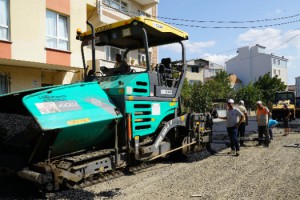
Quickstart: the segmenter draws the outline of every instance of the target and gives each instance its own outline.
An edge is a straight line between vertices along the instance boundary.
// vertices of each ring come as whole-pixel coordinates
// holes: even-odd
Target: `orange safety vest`
[[[257,120],[258,126],[267,126],[268,124],[268,117],[269,111],[264,107],[261,109],[257,109]]]

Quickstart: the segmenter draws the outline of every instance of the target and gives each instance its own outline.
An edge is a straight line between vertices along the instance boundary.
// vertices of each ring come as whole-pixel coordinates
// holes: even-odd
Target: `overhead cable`
[[[173,25],[180,26],[196,28],[209,29],[209,28],[214,29],[244,29],[259,28],[263,28],[279,26],[289,24],[300,22],[300,20],[296,20],[292,21],[284,22],[281,23],[265,25],[253,26],[204,26],[188,24],[183,24],[168,22],[164,22]]]
[[[151,17],[156,18],[168,20],[177,21],[191,22],[204,23],[253,23],[271,21],[276,21],[281,20],[288,19],[300,16],[300,13],[297,14],[283,17],[275,18],[259,19],[255,20],[237,21],[227,21],[209,20],[195,20],[189,19],[175,18],[151,15]],[[113,8],[107,5],[103,4],[104,9],[108,9],[115,12],[121,12],[129,14],[140,15],[142,14],[140,12],[128,11],[122,11],[115,8]],[[219,27],[222,28],[232,28],[230,27]],[[300,20],[294,20],[292,22],[296,21],[300,21]],[[280,25],[281,25],[281,23],[277,24]],[[197,26],[195,25],[190,25],[193,26]],[[207,28],[211,28],[209,27],[204,27]],[[244,28],[248,28],[246,27],[241,27]],[[287,22],[287,23],[291,23],[291,22]],[[266,25],[269,26],[271,25]],[[240,27],[235,27],[238,28]],[[168,23],[167,21],[166,23]],[[283,24],[285,24],[284,22]],[[276,23],[275,25],[277,25]],[[187,26],[189,26],[188,24]]]
[[[202,20],[194,20],[186,19],[174,18],[166,17],[156,16],[152,16],[154,17],[162,19],[177,21],[191,22],[204,23],[254,23],[261,22],[272,21],[276,21],[286,19],[292,18],[300,16],[300,14],[296,14],[294,15],[283,17],[278,18],[262,19],[255,20],[243,21],[223,21],[207,20],[208,21]]]

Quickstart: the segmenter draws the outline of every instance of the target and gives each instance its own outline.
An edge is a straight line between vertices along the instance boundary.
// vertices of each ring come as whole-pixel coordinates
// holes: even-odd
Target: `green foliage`
[[[181,97],[183,105],[185,108],[189,108],[191,103],[191,92],[192,88],[187,79],[185,77],[181,92]]]
[[[269,72],[264,75],[259,77],[259,79],[254,83],[254,87],[258,88],[261,92],[261,96],[258,98],[268,105],[272,104],[275,98],[275,92],[278,91],[285,91],[287,87],[278,77],[277,75],[273,77],[271,77],[270,72]]]
[[[276,91],[283,91],[286,89],[286,85],[276,76],[272,78],[269,73],[265,74],[266,75],[260,77],[254,84],[250,83],[248,85],[236,90],[231,89],[230,85],[229,76],[225,71],[218,71],[214,79],[208,81],[204,84],[200,83],[195,83],[194,85],[190,85],[186,78],[184,82],[181,94],[183,99],[184,107],[190,107],[192,111],[197,112],[205,112],[210,110],[214,99],[224,99],[233,98],[237,102],[240,100],[244,100],[246,108],[250,108],[255,109],[255,105],[258,100],[262,101],[270,107],[273,100],[274,100]]]
[[[250,108],[255,109],[255,105],[258,100],[259,100],[262,95],[262,94],[261,90],[256,87],[251,83],[250,83],[242,88],[241,88],[237,91],[235,97],[236,101],[243,100],[245,104],[246,108]]]
[[[231,91],[229,78],[228,74],[224,71],[220,71],[216,73],[216,77],[213,79],[208,81],[204,84],[200,83],[196,83],[191,87],[191,91],[190,95],[191,99],[191,109],[195,112],[203,112],[210,111],[212,107],[212,101],[215,99],[223,99],[227,98]]]
[[[227,99],[229,96],[232,90],[230,84],[229,76],[226,71],[222,70],[217,72],[215,77],[211,80],[206,83],[208,88],[210,88],[211,91],[212,89],[212,98],[215,99]]]
[[[207,86],[206,84],[203,84],[199,82],[200,83],[196,83],[192,86],[192,90],[191,95],[192,96],[191,109],[195,112],[205,112],[210,110],[212,105],[212,96],[211,91]]]

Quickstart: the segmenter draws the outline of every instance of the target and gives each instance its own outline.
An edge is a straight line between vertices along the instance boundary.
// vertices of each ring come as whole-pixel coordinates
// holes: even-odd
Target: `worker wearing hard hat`
[[[239,106],[237,107],[244,115],[245,116],[240,125],[238,129],[238,137],[242,137],[240,139],[240,146],[244,147],[245,146],[246,146],[244,142],[243,137],[245,137],[245,128],[247,124],[248,126],[248,119],[247,110],[244,105],[244,101],[242,100],[239,101]]]
[[[263,105],[261,101],[257,101],[256,105],[257,107],[257,114],[256,118],[258,126],[258,133],[259,141],[257,145],[258,146],[262,145],[264,140],[265,147],[269,147],[270,140],[268,128],[268,123],[270,115],[270,112],[268,108],[264,106]],[[265,136],[265,138],[262,137]]]
[[[230,144],[231,150],[228,154],[238,156],[240,155],[240,148],[239,143],[237,138],[238,132],[238,128],[243,120],[244,118],[244,114],[238,109],[234,107],[233,108],[234,101],[233,99],[229,99],[227,102],[227,104],[228,108],[226,113],[226,117],[219,117],[219,118],[228,120],[227,121],[227,132],[230,140]]]

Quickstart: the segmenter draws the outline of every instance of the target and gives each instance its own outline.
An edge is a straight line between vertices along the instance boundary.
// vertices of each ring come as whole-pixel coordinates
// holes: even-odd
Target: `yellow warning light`
[[[175,106],[177,104],[175,102],[171,102],[170,105],[171,106]]]
[[[81,35],[82,33],[81,29],[79,28],[77,28],[76,33],[77,31],[77,35]]]
[[[133,100],[133,96],[129,96],[128,98],[131,102]]]

